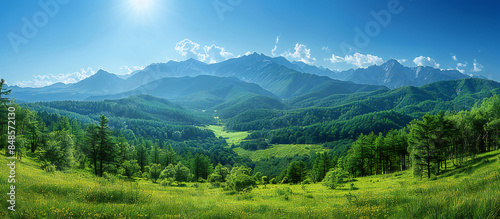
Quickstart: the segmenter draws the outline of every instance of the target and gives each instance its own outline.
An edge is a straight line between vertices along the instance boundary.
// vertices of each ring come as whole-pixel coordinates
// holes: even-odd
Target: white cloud
[[[465,69],[462,68],[464,68],[468,65],[465,63],[457,63],[457,66],[455,70],[456,70],[462,73],[465,73]]]
[[[368,67],[372,65],[379,65],[383,63],[383,59],[377,56],[376,56],[369,54],[363,55],[365,54],[356,53],[353,55],[346,55],[344,59],[347,63],[354,65],[360,68],[364,68]]]
[[[192,58],[201,61],[209,63],[214,63],[227,60],[227,59],[235,57],[232,53],[226,51],[225,48],[216,45],[206,46],[203,47],[203,51],[199,52],[200,48],[200,45],[188,39],[184,39],[176,44],[175,50],[181,55],[187,58]]]
[[[329,48],[330,47],[325,46],[321,48],[323,51],[330,51]]]
[[[347,55],[343,58],[334,54],[333,53],[331,58],[327,58],[324,60],[328,60],[335,64],[336,63],[345,62],[349,64],[357,66],[359,68],[366,68],[373,65],[379,65],[383,63],[383,59],[377,56],[369,54],[364,55],[366,54],[355,53],[354,55]]]
[[[294,51],[294,53],[288,52],[283,53],[282,56],[291,59],[295,61],[299,61],[309,64],[316,62],[316,59],[311,57],[310,51],[305,45],[297,43],[295,46]]]
[[[409,61],[406,59],[395,59],[400,63],[405,63]]]
[[[343,58],[339,56],[334,55],[336,54],[332,54],[332,58],[327,58],[324,60],[329,60],[333,63],[335,63],[344,62],[344,58]]]
[[[275,53],[276,49],[277,51],[280,36],[278,36],[277,38],[276,36],[276,41],[275,46],[272,50],[272,56],[276,56]]]
[[[246,56],[253,54],[249,51],[248,50],[245,54],[245,56]]]
[[[123,73],[128,74],[129,74],[135,71],[142,70],[145,68],[142,66],[121,66],[120,69]]]
[[[476,59],[474,59],[473,66],[473,67],[472,71],[474,72],[478,72],[482,71],[484,67],[480,64],[478,63]]]
[[[413,61],[416,65],[421,66],[430,66],[435,68],[439,68],[440,64],[439,64],[433,59],[429,57],[419,56],[420,57],[416,57]]]
[[[66,84],[79,82],[80,81],[91,76],[96,73],[93,69],[89,67],[89,68],[85,69],[81,69],[80,71],[72,73],[64,74],[52,75],[54,74],[42,75],[38,75],[34,76],[33,75],[34,79],[30,81],[20,81],[15,84],[16,85],[22,87],[42,87],[50,85],[56,83],[61,82]]]
[[[214,45],[210,45],[212,46],[204,46],[204,48],[205,54],[199,54],[200,60],[206,62],[211,63],[215,63],[219,62],[224,61],[230,58],[233,58],[234,56],[231,52],[226,52],[224,48]]]
[[[457,61],[457,65],[455,69],[447,69],[450,70],[456,70],[463,74],[465,73],[465,69],[463,69],[467,66],[467,62],[463,63],[459,62],[459,61],[456,55],[452,53],[450,53],[452,58],[456,63]]]
[[[184,39],[176,44],[175,49],[178,53],[185,57],[190,58],[198,59],[199,57],[199,55],[197,51],[200,47],[200,45],[188,39]]]

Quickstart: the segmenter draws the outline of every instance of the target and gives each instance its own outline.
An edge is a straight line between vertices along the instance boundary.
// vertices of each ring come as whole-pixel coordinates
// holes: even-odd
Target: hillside
[[[375,176],[356,178],[351,187],[349,182],[341,189],[332,190],[320,184],[297,185],[277,184],[261,185],[250,193],[230,194],[218,188],[212,188],[207,184],[188,183],[183,187],[166,187],[144,179],[124,180],[115,177],[99,178],[80,170],[48,173],[40,169],[40,165],[27,156],[16,165],[17,180],[16,187],[19,193],[16,197],[17,208],[15,212],[7,212],[6,203],[0,212],[1,216],[19,217],[74,218],[112,218],[116,217],[129,218],[185,217],[194,218],[230,217],[235,218],[327,218],[331,217],[338,218],[417,218],[426,217],[449,218],[496,218],[500,216],[500,185],[496,182],[500,181],[500,151],[494,151],[479,156],[460,168],[450,168],[447,172],[432,180],[420,181],[412,177],[409,171]],[[6,179],[0,182],[2,192],[7,193],[8,185]],[[8,175],[7,168],[1,168],[0,173],[4,176]],[[4,155],[0,155],[2,162],[8,162]]]
[[[263,96],[271,98],[277,98],[274,94],[254,84],[241,81],[235,78],[226,78],[202,75],[194,77],[165,78],[154,81],[139,87],[131,91],[126,92],[113,95],[101,96],[93,96],[86,99],[91,100],[118,99],[140,94],[151,95],[157,97],[166,99],[192,108],[201,109],[207,109],[226,102],[250,96]]]
[[[296,108],[315,107],[327,107],[357,103],[376,108],[380,110],[397,110],[404,113],[409,114],[416,112],[428,112],[438,110],[454,110],[456,111],[469,109],[475,102],[482,99],[499,93],[500,83],[489,80],[473,78],[448,81],[442,81],[429,84],[420,87],[408,86],[386,91],[379,91],[349,95],[334,95],[326,96],[316,92],[311,93],[287,100],[286,103]],[[443,105],[443,103],[448,103],[448,105]]]
[[[185,109],[180,106],[163,99],[145,95],[140,95],[118,100],[94,101],[60,101],[48,102],[26,103],[21,106],[35,111],[59,115],[68,117],[86,125],[92,123],[96,125],[102,114],[109,118],[109,125],[114,130],[126,133],[129,140],[135,139],[135,136],[141,136],[150,140],[165,140],[169,139],[182,140],[186,140],[204,138],[212,138],[213,134],[211,131],[198,128],[194,125],[209,124],[214,123],[210,115]],[[174,137],[174,132],[182,132],[183,136]]]

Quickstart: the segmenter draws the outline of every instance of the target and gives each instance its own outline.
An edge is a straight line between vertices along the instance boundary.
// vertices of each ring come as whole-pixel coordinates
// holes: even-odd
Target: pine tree
[[[433,137],[433,130],[434,128],[433,117],[429,115],[425,115],[422,121],[416,121],[413,125],[410,131],[410,135],[409,142],[412,146],[413,149],[414,163],[413,162],[414,172],[419,172],[421,179],[423,172],[423,167],[427,168],[426,172],[429,179],[431,176],[431,166],[435,159],[435,147],[432,141]]]
[[[319,182],[322,181],[328,171],[332,168],[333,168],[333,162],[327,152],[321,152],[323,153],[318,153],[318,155],[314,162],[313,170],[312,171],[314,175],[315,181]]]
[[[206,179],[207,179],[210,173],[212,167],[211,164],[210,159],[206,156],[198,154],[196,154],[193,160],[192,164],[193,168],[191,169],[194,171],[193,175],[194,173],[195,180]]]
[[[307,173],[307,169],[306,164],[302,161],[295,161],[291,163],[290,163],[287,168],[286,175],[287,178],[290,183],[299,183],[306,179]]]
[[[145,171],[145,167],[148,163],[147,160],[147,151],[145,147],[141,144],[140,143],[137,147],[137,160],[140,167],[141,172],[144,173]]]
[[[6,133],[7,123],[7,115],[8,111],[7,108],[7,104],[10,100],[5,96],[10,94],[11,90],[8,90],[5,88],[6,84],[4,80],[5,79],[0,79],[0,134],[0,149],[6,148],[7,144],[7,140],[6,138],[7,136],[3,134]]]
[[[385,174],[386,172],[386,167],[385,163],[386,157],[387,150],[386,152],[385,143],[384,141],[385,139],[381,132],[377,138],[376,137],[374,149],[375,151],[375,172],[376,174],[380,173],[381,174]]]
[[[93,124],[90,124],[86,129],[86,134],[85,138],[86,144],[85,151],[87,155],[90,159],[91,161],[92,166],[93,164],[94,173],[96,176],[99,175],[98,168],[99,147],[99,138],[98,134],[99,130],[97,126]]]
[[[159,164],[160,162],[160,158],[161,150],[155,143],[152,147],[151,151],[150,155],[151,153],[151,163],[155,164]]]
[[[5,96],[10,94],[11,93],[11,89],[7,90],[7,88],[3,88],[6,86],[6,83],[4,79],[0,79],[0,104],[5,105],[10,100],[6,97]],[[3,96],[5,97],[2,97]]]
[[[108,125],[107,126],[108,120],[103,114],[100,118],[101,120],[98,127],[99,147],[98,152],[99,150],[100,175],[102,178],[104,170],[104,165],[108,165],[113,163],[115,160],[116,153],[115,149],[115,145],[112,138],[111,137]]]
[[[165,152],[164,151],[163,162],[163,166],[168,166],[170,164],[175,164],[176,162],[176,154],[172,147],[169,143],[166,143]]]

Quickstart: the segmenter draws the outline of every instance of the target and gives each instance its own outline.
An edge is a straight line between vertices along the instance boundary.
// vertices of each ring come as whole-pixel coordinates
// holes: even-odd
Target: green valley
[[[500,151],[494,151],[480,155],[458,168],[451,168],[446,172],[434,179],[421,181],[413,177],[409,171],[397,173],[357,178],[340,189],[332,190],[320,184],[292,185],[284,184],[274,184],[260,185],[249,193],[231,193],[206,183],[188,183],[182,186],[165,186],[153,183],[146,179],[137,178],[132,181],[112,176],[102,178],[96,177],[84,171],[71,171],[48,173],[40,169],[39,164],[30,158],[24,159],[18,164],[19,182],[17,186],[19,195],[17,210],[13,215],[20,218],[246,218],[419,218],[423,215],[438,218],[497,218],[500,213]],[[1,191],[6,193],[7,184],[5,179],[0,182]],[[0,213],[4,217],[8,215],[5,206]],[[4,177],[7,173],[3,167],[0,172]],[[0,156],[2,163],[8,162],[4,156]]]

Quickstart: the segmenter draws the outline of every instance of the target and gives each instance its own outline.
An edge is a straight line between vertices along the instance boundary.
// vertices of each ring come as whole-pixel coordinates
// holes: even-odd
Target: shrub
[[[163,186],[173,186],[174,182],[175,184],[174,178],[170,177],[172,178],[166,178],[162,180],[161,180],[160,184]]]
[[[269,180],[269,183],[272,184],[276,184],[276,178],[271,178],[273,179]]]
[[[289,164],[286,170],[286,178],[288,179],[287,183],[288,182],[295,184],[302,182],[305,178],[307,176],[306,171],[307,171],[306,164],[302,161],[293,161],[293,162]]]
[[[345,178],[349,177],[348,176],[347,172],[340,168],[333,168],[335,169],[331,169],[326,175],[322,182],[323,182],[323,184],[329,188],[334,189],[338,187],[342,187],[341,183],[345,182]]]
[[[161,165],[159,164],[152,164],[149,169],[148,174],[149,172],[149,178],[153,181],[151,182],[156,183],[159,178],[160,178],[161,170]]]
[[[140,168],[139,163],[138,165],[137,160],[127,160],[122,164],[122,168],[119,171],[120,174],[127,177],[127,178],[131,178],[136,175],[139,172]]]
[[[304,182],[303,180],[301,184],[304,185],[311,184],[311,180],[308,178],[304,180]]]
[[[51,172],[55,172],[56,171],[56,167],[54,165],[50,164],[48,165],[44,168],[45,171],[51,173]]]
[[[222,182],[222,176],[216,173],[212,173],[208,178],[208,183],[209,181],[212,185],[214,187],[218,188]]]
[[[227,185],[226,189],[233,190],[239,192],[246,190],[247,191],[251,190],[257,184],[254,177],[251,176],[251,169],[246,167],[241,166],[239,167],[234,167],[231,172],[232,173],[228,176]]]
[[[292,196],[293,192],[289,187],[285,187],[284,189],[276,189],[276,194],[279,196],[283,196],[284,201],[285,200],[289,200],[291,194]]]
[[[311,194],[307,194],[303,196],[307,198],[313,199],[315,197]]]

